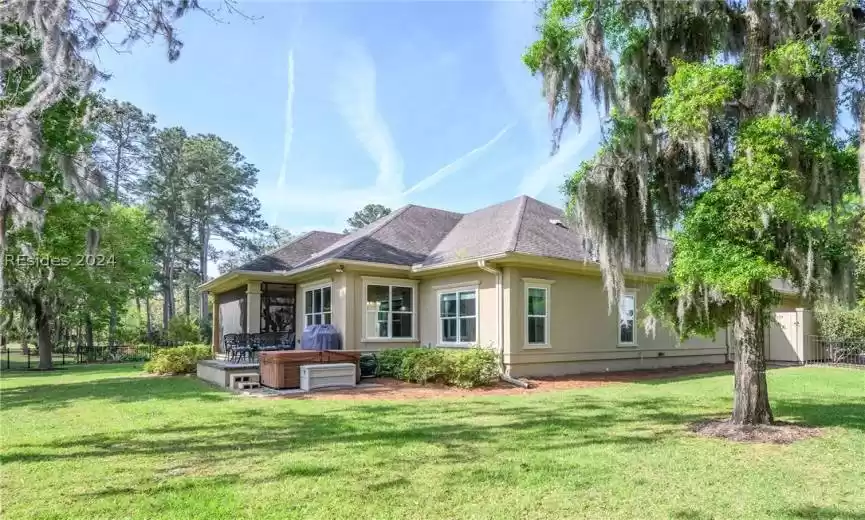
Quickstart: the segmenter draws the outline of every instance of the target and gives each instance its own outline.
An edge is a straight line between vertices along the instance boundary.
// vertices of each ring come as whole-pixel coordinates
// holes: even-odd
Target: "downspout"
[[[503,274],[501,270],[487,265],[485,260],[478,260],[477,264],[479,269],[494,275],[496,280],[497,306],[497,311],[496,315],[497,321],[496,339],[499,352],[499,375],[500,379],[513,385],[525,388],[529,388],[529,383],[510,377],[506,372],[504,361],[504,345],[503,341],[504,335],[503,330],[504,322],[503,313],[504,309],[503,294]]]

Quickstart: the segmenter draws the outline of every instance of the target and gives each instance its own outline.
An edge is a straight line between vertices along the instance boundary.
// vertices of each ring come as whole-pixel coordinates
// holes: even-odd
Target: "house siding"
[[[472,286],[476,284],[477,290],[477,339],[476,344],[486,347],[496,347],[497,337],[497,297],[495,276],[479,269],[455,274],[428,278],[421,281],[419,301],[420,313],[420,341],[421,345],[439,346],[439,308],[438,295],[439,291],[457,288],[461,286]]]
[[[609,309],[600,276],[572,274],[536,269],[511,267],[506,269],[506,303],[510,316],[508,327],[510,338],[506,343],[505,363],[513,376],[563,375],[571,373],[638,369],[707,363],[721,363],[725,361],[726,347],[726,330],[720,329],[714,338],[692,338],[680,343],[672,332],[659,325],[654,334],[647,333],[640,324],[645,315],[642,309],[654,286],[649,282],[633,282],[625,285],[636,294],[638,315],[635,330],[636,346],[618,346],[618,313],[616,307]],[[550,281],[550,330],[549,347],[530,347],[525,344],[525,283],[522,278],[540,279]]]

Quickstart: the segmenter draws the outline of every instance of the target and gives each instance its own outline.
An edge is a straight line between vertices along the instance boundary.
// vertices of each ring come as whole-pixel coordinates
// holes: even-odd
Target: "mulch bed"
[[[545,378],[526,378],[532,388],[528,389],[519,388],[500,381],[489,387],[470,389],[463,389],[437,384],[422,385],[385,378],[363,380],[364,383],[374,383],[377,387],[323,390],[303,394],[275,397],[298,399],[337,399],[356,400],[379,399],[397,400],[448,397],[459,398],[489,395],[521,395],[542,392],[594,387],[645,380],[671,378],[697,374],[730,372],[732,364],[716,364],[655,370],[644,370],[624,372],[587,374]]]
[[[822,431],[818,428],[808,427],[791,423],[777,422],[771,425],[744,426],[731,424],[729,420],[722,420],[717,419],[700,421],[691,425],[691,431],[702,436],[725,439],[736,442],[781,444],[789,444],[801,440],[819,436]]]

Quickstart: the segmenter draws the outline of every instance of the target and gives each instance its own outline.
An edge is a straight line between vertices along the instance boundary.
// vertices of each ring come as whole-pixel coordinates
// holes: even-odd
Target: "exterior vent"
[[[569,229],[561,220],[557,219],[549,219],[549,222],[554,225],[560,227],[564,229]]]

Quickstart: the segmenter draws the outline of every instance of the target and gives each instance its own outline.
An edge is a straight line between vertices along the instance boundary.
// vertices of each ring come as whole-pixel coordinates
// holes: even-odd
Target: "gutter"
[[[494,275],[496,280],[497,306],[497,329],[496,331],[499,354],[499,377],[504,381],[516,386],[528,389],[530,387],[528,383],[511,377],[507,374],[504,364],[504,345],[503,341],[504,335],[503,329],[504,323],[503,313],[504,309],[503,294],[503,274],[501,270],[491,267],[486,264],[486,260],[478,260],[477,263],[478,268],[486,272]]]

